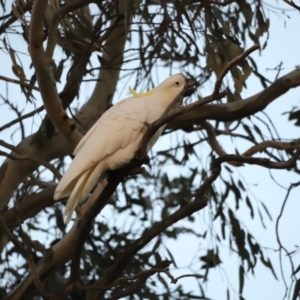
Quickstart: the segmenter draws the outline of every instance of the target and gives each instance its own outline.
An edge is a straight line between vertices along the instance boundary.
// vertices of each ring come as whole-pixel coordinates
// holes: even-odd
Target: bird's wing
[[[110,169],[115,169],[120,167],[124,164],[128,163],[128,158],[132,160],[134,153],[132,150],[132,146],[146,129],[146,122],[148,122],[149,110],[145,105],[146,102],[139,98],[130,98],[120,102],[105,112],[92,128],[90,129],[80,142],[74,152],[75,156],[71,164],[62,178],[57,188],[56,192],[55,199],[59,199],[61,195],[66,196],[65,190],[70,188],[70,183],[76,180],[83,173],[101,162],[103,166],[102,173]],[[108,164],[105,164],[105,158],[110,157]],[[117,157],[112,157],[115,152]],[[114,159],[117,163],[111,163]]]
[[[119,104],[131,99],[132,98],[128,98],[121,101],[117,104],[106,111],[95,123],[83,137],[78,144],[75,149],[73,153],[75,155],[78,153],[87,140],[97,128],[99,126],[100,120],[102,123],[102,120],[109,118],[110,115],[113,114],[114,107]]]

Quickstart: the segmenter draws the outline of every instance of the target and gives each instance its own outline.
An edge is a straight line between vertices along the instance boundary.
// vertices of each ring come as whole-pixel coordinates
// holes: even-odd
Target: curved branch
[[[293,88],[300,86],[300,68],[297,69],[278,79],[267,88],[261,92],[244,100],[229,103],[219,104],[210,104],[196,108],[181,115],[173,120],[168,126],[168,128],[177,129],[181,129],[190,128],[195,125],[199,125],[203,121],[210,119],[227,122],[230,121],[235,121],[254,114],[265,109],[270,103]],[[186,106],[186,108],[196,104],[198,102]]]
[[[0,146],[6,147],[6,148],[10,149],[13,153],[17,153],[19,155],[11,157],[11,159],[29,160],[34,162],[43,166],[52,172],[57,179],[60,180],[62,176],[61,175],[55,168],[55,167],[48,162],[38,157],[36,157],[29,155],[24,151],[14,146],[9,144],[2,140],[0,140]]]
[[[63,16],[72,11],[80,8],[91,3],[96,2],[96,0],[77,0],[75,1],[67,2],[62,6],[54,12],[50,23],[49,34],[49,36],[46,51],[46,58],[50,61],[51,61],[56,44],[57,34],[57,29],[59,22]]]
[[[272,148],[280,150],[288,150],[297,149],[300,143],[300,139],[297,139],[290,142],[283,142],[271,140],[260,142],[262,143],[257,143],[249,148],[240,155],[243,156],[252,156],[258,152],[262,152],[267,150],[267,148]],[[208,122],[201,122],[201,127],[206,131],[207,135],[207,139],[209,144],[213,151],[221,157],[222,156],[227,155],[226,151],[222,148],[217,139],[215,132],[215,128]],[[238,167],[244,165],[240,162],[234,161],[226,161],[230,164]],[[268,155],[272,157],[271,154]]]
[[[0,80],[1,80],[12,83],[16,84],[20,86],[27,87],[29,89],[30,89],[34,90],[39,91],[39,88],[29,83],[23,82],[22,82],[19,80],[14,79],[4,76],[0,75]]]
[[[152,228],[147,231],[122,253],[120,257],[109,269],[105,275],[95,282],[93,286],[99,288],[107,285],[115,281],[122,273],[128,262],[130,262],[135,254],[146,245],[155,237],[162,233],[166,228],[188,216],[204,208],[208,202],[204,195],[207,190],[220,174],[222,163],[229,161],[236,161],[244,163],[258,165],[269,168],[281,169],[294,167],[299,156],[300,152],[300,147],[295,152],[290,160],[281,162],[272,162],[268,160],[260,158],[244,157],[236,155],[228,155],[220,157],[213,162],[211,168],[211,175],[205,180],[196,193],[195,200],[182,206],[175,212],[163,220],[155,224]],[[88,296],[88,300],[98,299],[102,295],[102,291],[95,291]]]
[[[146,232],[123,252],[122,256],[110,267],[105,275],[95,282],[94,287],[98,288],[109,285],[117,279],[123,271],[127,264],[137,252],[150,242],[155,237],[160,234],[168,227],[182,219],[205,207],[208,201],[204,197],[204,195],[210,185],[214,182],[221,172],[221,167],[222,163],[230,161],[235,161],[243,163],[258,165],[268,168],[279,169],[291,168],[295,166],[300,153],[299,147],[288,161],[275,162],[262,158],[257,158],[234,155],[226,155],[218,158],[212,163],[211,170],[211,175],[205,180],[196,193],[194,201],[181,206],[177,211],[160,222],[156,223],[153,227]],[[98,196],[94,191],[92,196],[84,206],[89,206],[89,209],[79,212],[75,223],[70,231],[56,244],[49,250],[37,265],[37,273],[42,279],[47,277],[72,257],[78,250],[74,245],[85,243],[81,236],[89,229],[93,219],[105,204],[107,198],[112,194],[123,177],[132,169],[133,165],[131,164],[126,167],[115,171],[113,176],[109,183],[103,185],[104,189],[100,196],[95,200],[91,198]],[[21,283],[7,298],[7,300],[15,300],[20,299],[33,288],[33,279],[29,274]],[[99,299],[97,291],[89,295],[89,299]]]
[[[32,7],[32,3],[31,1],[27,1],[22,7],[23,3],[19,1],[17,6],[15,2],[14,4],[16,9],[19,15],[19,17],[24,15],[26,12],[30,11]],[[9,15],[9,16],[8,20],[7,20],[1,24],[0,29],[0,35],[6,31],[8,27],[18,20],[18,17],[11,11]]]
[[[258,49],[259,49],[259,44],[254,44],[253,46],[246,50],[241,54],[230,61],[225,67],[217,79],[215,85],[213,95],[217,95],[219,93],[222,82],[227,73],[231,70],[232,67],[243,60],[253,52]]]
[[[95,282],[93,286],[98,288],[102,286],[105,286],[115,281],[122,273],[127,264],[128,264],[136,253],[146,245],[154,238],[163,232],[164,230],[180,220],[184,219],[184,218],[193,214],[193,213],[202,209],[207,205],[207,198],[198,198],[192,202],[180,207],[177,211],[172,214],[165,219],[155,224],[152,228],[148,230],[138,239],[130,246],[124,251],[120,257],[109,269],[105,275]],[[99,291],[98,291],[91,294],[87,299],[99,299],[98,295]]]
[[[242,154],[244,156],[252,156],[257,153],[265,151],[268,148],[272,148],[280,150],[289,150],[298,148],[300,143],[300,139],[297,139],[290,142],[282,142],[270,140],[269,141],[265,141],[251,147]]]
[[[18,205],[19,216],[20,222],[22,222],[27,219],[34,216],[43,209],[54,204],[53,194],[56,186],[52,186],[54,187],[49,187],[38,193],[34,193],[26,197],[26,201],[21,201]],[[14,207],[0,214],[1,217],[5,223],[11,230],[15,228],[18,224],[16,222],[18,214]]]
[[[38,108],[32,111],[17,118],[11,121],[0,127],[0,132],[12,126],[17,123],[22,121],[23,120],[33,116],[38,113],[44,110],[44,106],[43,105]]]
[[[29,33],[29,45],[30,53],[37,77],[37,79],[43,102],[48,115],[55,126],[73,148],[75,148],[81,138],[81,134],[76,129],[73,123],[68,118],[66,113],[63,109],[57,90],[53,72],[50,66],[51,58],[46,56],[43,46],[43,42],[45,36],[43,28],[44,17],[49,2],[45,0],[34,1]]]

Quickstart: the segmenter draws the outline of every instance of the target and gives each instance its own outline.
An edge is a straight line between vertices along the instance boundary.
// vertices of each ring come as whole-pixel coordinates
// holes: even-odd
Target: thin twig
[[[35,264],[32,256],[30,243],[33,243],[32,242],[30,238],[29,236],[24,233],[21,223],[19,218],[18,217],[20,233],[22,237],[25,246],[26,256],[29,267],[35,286],[41,295],[43,297],[52,299],[53,295],[45,291],[45,290],[41,282],[36,269],[36,265]],[[28,240],[30,240],[29,244]]]
[[[95,2],[95,0],[76,0],[74,1],[65,3],[65,4],[55,11],[52,17],[50,24],[49,30],[48,41],[46,50],[45,55],[46,60],[51,61],[56,44],[58,23],[63,17],[63,16],[72,11],[78,9],[91,3]]]
[[[31,117],[37,113],[38,113],[44,110],[44,106],[43,105],[38,108],[34,110],[33,111],[23,115],[24,116],[21,116],[10,122],[6,124],[1,127],[0,126],[0,131],[4,131],[2,130],[6,129],[19,122],[30,117]]]
[[[130,285],[127,289],[117,292],[108,298],[106,299],[108,300],[112,300],[125,299],[126,296],[132,295],[142,287],[147,279],[147,277],[145,278],[144,276],[144,278],[137,279],[135,283]]]
[[[7,77],[0,75],[0,80],[1,80],[12,83],[20,85],[24,87],[38,91],[39,91],[39,88],[30,84],[23,82],[22,82],[18,80]]]
[[[235,65],[246,58],[248,56],[254,51],[260,48],[259,44],[254,44],[253,46],[246,50],[241,54],[230,61],[224,68],[216,81],[214,89],[213,95],[217,95],[218,94],[223,80],[226,75],[234,65]]]
[[[211,169],[211,174],[204,182],[198,190],[195,197],[203,197],[207,189],[216,179],[219,175],[221,171],[221,164],[230,161],[234,161],[254,165],[259,165],[266,168],[273,169],[283,169],[295,167],[298,158],[300,154],[300,146],[290,159],[286,161],[276,162],[270,161],[269,159],[248,157],[236,155],[225,155],[218,158],[212,162]]]
[[[295,183],[291,184],[288,189],[278,216],[276,220],[275,229],[276,236],[277,242],[279,246],[279,260],[280,264],[281,276],[285,286],[287,292],[288,289],[284,274],[282,260],[282,250],[285,252],[289,259],[291,264],[292,270],[292,275],[295,280],[294,267],[293,262],[291,258],[291,254],[290,253],[282,243],[280,238],[279,231],[279,224],[280,220],[282,217],[287,201],[292,190],[292,189],[297,187],[300,185],[300,181]]]
[[[221,99],[227,95],[228,91],[227,92],[226,90],[221,92],[216,95],[212,94],[201,99],[189,105],[183,107],[178,110],[181,110],[177,112],[175,116],[176,117],[182,114],[188,113],[189,112],[195,109],[200,106],[204,105],[216,100],[220,100]],[[172,119],[173,121],[173,118]]]
[[[169,270],[166,268],[159,268],[155,266],[154,267],[148,270],[145,270],[131,276],[127,276],[121,277],[112,282],[111,284],[100,289],[106,290],[111,289],[111,288],[124,282],[133,280],[138,279],[142,277],[148,277],[155,274],[156,273],[164,272],[164,273]]]
[[[171,279],[171,283],[176,284],[180,279],[188,277],[192,277],[200,279],[204,278],[204,276],[203,275],[195,274],[185,274],[180,276],[176,278],[175,277],[171,275],[169,271],[165,272],[165,274]]]
[[[300,143],[300,139],[297,139],[287,143],[285,142],[273,141],[265,141],[268,142],[272,142],[272,143],[271,143],[262,147],[263,146],[259,146],[260,145],[265,142],[259,143],[257,142],[247,135],[239,134],[240,133],[235,133],[230,130],[226,130],[214,129],[215,133],[218,135],[228,135],[234,138],[239,138],[247,140],[249,142],[254,144],[255,145],[251,147],[242,154],[242,156],[251,156],[255,153],[251,150],[252,154],[250,155],[248,154],[251,148],[252,149],[256,149],[253,147],[258,146],[257,150],[256,152],[264,152],[271,158],[272,158],[277,161],[280,161],[280,158],[276,157],[277,156],[267,150],[268,147],[272,147],[272,144],[276,146],[273,147],[276,149],[288,150],[286,149],[293,149],[298,148],[298,147]],[[273,144],[273,143],[274,142],[279,144]],[[293,144],[296,145],[297,143],[297,146],[293,146]]]
[[[207,199],[203,198],[202,199],[198,199],[181,207],[175,212],[169,216],[165,219],[155,224],[152,228],[145,232],[145,233],[123,252],[122,256],[116,261],[114,265],[110,267],[106,274],[94,285],[98,286],[110,284],[110,282],[114,282],[122,272],[125,267],[135,254],[146,245],[154,238],[163,232],[169,227],[180,220],[204,208],[207,203]]]
[[[9,229],[3,220],[1,216],[0,217],[0,223],[10,241],[12,242],[19,252],[20,253],[25,257],[27,256],[27,254],[26,250],[13,234]]]
[[[232,3],[234,3],[238,1],[236,0],[229,0],[221,2],[212,0],[203,0],[205,1],[201,0],[202,1],[198,0],[193,0],[190,2],[194,3],[201,2],[201,4],[212,4],[220,6],[226,6]]]
[[[144,281],[151,276],[157,273],[163,272],[164,273],[168,272],[168,270],[167,266],[171,264],[170,263],[169,261],[167,265],[163,267],[164,268],[160,267],[161,263],[164,263],[165,261],[159,263],[153,267],[151,269],[142,271],[130,276],[124,276],[117,279],[113,282],[110,284],[106,286],[84,286],[82,285],[77,281],[67,286],[64,290],[58,297],[62,298],[66,296],[70,293],[70,291],[76,288],[80,290],[87,291],[103,290],[105,291],[109,290],[113,287],[121,284],[124,282],[126,282],[138,279],[145,279]],[[115,298],[118,299],[120,298]]]
[[[12,159],[26,160],[30,160],[40,165],[42,165],[46,168],[50,170],[58,180],[60,180],[62,176],[56,168],[48,162],[41,158],[34,156],[32,156],[28,154],[24,151],[10,144],[9,144],[2,140],[0,140],[0,146],[2,146],[9,149],[14,152],[20,155],[15,157],[11,155],[9,157]]]
[[[265,149],[272,148],[280,150],[286,150],[297,149],[300,144],[300,139],[297,139],[290,142],[282,142],[271,140],[258,143],[248,137],[238,134],[234,134],[229,131],[218,130],[219,133],[225,134],[229,134],[236,137],[245,138],[249,141],[256,144],[245,151],[240,156],[252,156],[257,153],[265,151],[269,156],[278,161],[281,161],[274,155]],[[202,127],[206,130],[207,135],[209,144],[214,151],[220,156],[227,155],[225,151],[221,146],[218,141],[215,132],[215,128],[208,122],[201,122],[200,125]],[[242,163],[238,163],[235,161],[233,162],[227,162],[232,165],[237,166],[242,166]]]
[[[0,94],[0,96],[5,104],[7,104],[16,114],[17,115],[17,119],[19,119],[20,118],[22,113],[21,112],[16,105],[13,104],[10,100],[6,99],[2,96]],[[19,123],[21,134],[21,138],[22,140],[25,139],[25,128],[23,123],[21,119]]]
[[[0,35],[6,31],[6,29],[16,21],[19,19],[15,16],[15,14],[11,12],[10,15],[11,17],[7,20],[1,24],[0,29]],[[23,15],[28,11],[31,9],[32,5],[32,1],[26,1],[25,5],[19,9],[19,7],[17,7],[18,10],[21,15]],[[24,2],[18,1],[19,5],[23,3]]]
[[[300,6],[296,5],[293,1],[285,0],[283,0],[284,2],[291,6],[299,11],[300,11]]]

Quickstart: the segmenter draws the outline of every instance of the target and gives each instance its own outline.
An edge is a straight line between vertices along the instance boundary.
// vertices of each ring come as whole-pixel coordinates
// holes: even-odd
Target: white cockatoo
[[[195,80],[188,80],[181,74],[175,74],[164,81],[152,90],[145,93],[137,93],[130,89],[132,96],[119,102],[106,111],[92,127],[81,140],[74,151],[75,156],[68,169],[61,179],[55,191],[54,196],[55,200],[69,196],[68,202],[65,208],[65,223],[69,222],[78,202],[85,198],[99,181],[105,180],[108,176],[110,171],[126,166],[132,160],[149,125],[160,118],[175,99],[179,102],[182,97],[189,95],[194,91],[195,85]],[[149,151],[161,134],[164,127],[162,127],[156,133],[149,142],[147,149]]]

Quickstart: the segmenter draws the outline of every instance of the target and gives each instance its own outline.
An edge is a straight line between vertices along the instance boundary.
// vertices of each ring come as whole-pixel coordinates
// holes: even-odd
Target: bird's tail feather
[[[65,220],[65,224],[68,224],[77,205],[79,201],[83,199],[86,195],[83,195],[84,186],[85,186],[89,176],[90,171],[87,171],[81,175],[78,179],[69,198],[66,206],[64,212]]]
[[[64,211],[65,219],[65,225],[69,222],[76,207],[79,202],[86,197],[97,183],[100,180],[102,180],[106,178],[105,174],[101,174],[102,172],[102,167],[101,163],[97,165],[96,165],[91,169],[81,174],[76,183],[69,198],[66,206]]]

